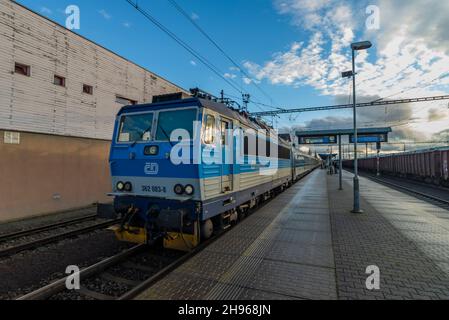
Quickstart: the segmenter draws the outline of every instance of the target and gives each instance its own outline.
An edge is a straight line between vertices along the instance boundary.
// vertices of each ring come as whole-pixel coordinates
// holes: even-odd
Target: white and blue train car
[[[224,104],[205,99],[190,98],[181,100],[123,107],[117,117],[110,154],[110,167],[112,179],[115,212],[123,216],[122,225],[115,227],[116,236],[121,240],[148,244],[161,239],[165,247],[183,250],[188,250],[198,245],[200,241],[208,238],[216,231],[226,228],[246,215],[251,208],[292,184],[296,180],[317,166],[318,161],[301,153],[284,140],[274,139],[271,129],[267,125],[233,109]],[[251,134],[235,134],[249,131]]]

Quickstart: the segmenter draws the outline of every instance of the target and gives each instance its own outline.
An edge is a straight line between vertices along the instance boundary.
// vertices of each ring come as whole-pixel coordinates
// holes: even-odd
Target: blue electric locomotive
[[[189,250],[218,230],[229,227],[260,202],[289,186],[300,177],[316,167],[318,160],[300,153],[291,144],[274,136],[272,129],[263,123],[222,103],[199,98],[186,99],[123,107],[117,116],[110,154],[110,167],[112,179],[115,212],[123,217],[122,224],[113,228],[119,240],[141,243],[151,243],[161,240],[166,248]]]

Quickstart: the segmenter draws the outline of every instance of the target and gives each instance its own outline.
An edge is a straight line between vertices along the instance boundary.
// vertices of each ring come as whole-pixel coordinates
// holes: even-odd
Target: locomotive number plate
[[[160,186],[142,186],[142,192],[151,193],[166,193],[166,187]]]

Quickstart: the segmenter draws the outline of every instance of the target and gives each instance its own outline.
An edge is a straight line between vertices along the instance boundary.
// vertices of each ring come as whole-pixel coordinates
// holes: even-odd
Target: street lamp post
[[[354,196],[354,200],[352,213],[364,213],[360,208],[360,191],[359,187],[358,166],[358,157],[357,153],[358,135],[357,122],[356,89],[356,83],[355,78],[356,74],[355,69],[355,51],[365,50],[372,47],[372,43],[368,41],[364,41],[351,44],[352,54],[352,67],[353,89],[353,111],[354,133],[354,177],[353,182]]]

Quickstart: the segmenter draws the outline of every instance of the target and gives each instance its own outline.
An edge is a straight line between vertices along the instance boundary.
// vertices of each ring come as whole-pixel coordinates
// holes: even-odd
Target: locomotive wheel
[[[214,226],[212,220],[209,219],[209,220],[204,221],[201,225],[201,238],[202,240],[206,240],[210,238],[212,235],[214,230]]]

